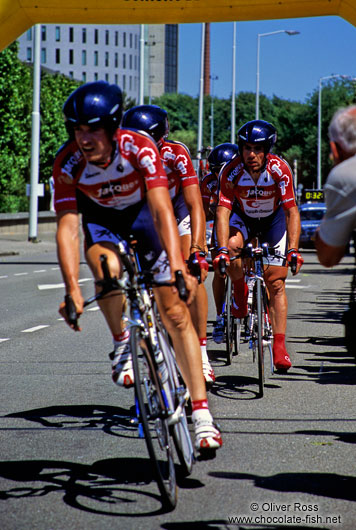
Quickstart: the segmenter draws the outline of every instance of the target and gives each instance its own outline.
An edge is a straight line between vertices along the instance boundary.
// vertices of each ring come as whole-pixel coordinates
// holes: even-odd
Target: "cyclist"
[[[218,196],[219,174],[225,163],[229,161],[238,154],[238,146],[231,143],[224,143],[215,147],[210,153],[208,157],[209,168],[211,172],[204,176],[201,182],[200,186],[203,202],[203,206],[207,221],[215,218],[215,213],[217,204]],[[224,340],[224,327],[223,308],[225,293],[225,279],[216,271],[214,271],[212,286],[214,299],[216,310],[216,320],[213,328],[212,337],[216,344],[221,344]],[[217,252],[217,245],[215,228],[214,224],[211,243],[211,255],[213,260],[216,256]]]
[[[293,254],[297,254],[297,273],[304,261],[298,250],[300,230],[300,219],[293,186],[293,177],[291,169],[284,160],[270,152],[277,138],[276,130],[273,125],[262,120],[253,120],[242,126],[238,132],[238,141],[240,156],[236,157],[223,167],[220,177],[220,190],[216,216],[218,253],[213,263],[216,269],[221,257],[229,266],[231,256],[238,255],[238,249],[259,234],[261,241],[275,247],[282,254],[287,256],[287,263],[279,258],[269,258],[264,275],[270,298],[270,314],[274,337],[273,344],[273,357],[276,370],[287,371],[291,366],[291,361],[286,349],[285,340],[288,303],[285,288],[285,281],[288,271],[287,266],[290,262]],[[234,285],[233,315],[237,318],[244,318],[247,313],[247,300],[248,290],[244,278],[241,260],[237,259],[230,263],[229,273]]]
[[[170,194],[179,231],[182,253],[192,274],[196,274],[201,277],[196,296],[190,307],[192,319],[199,338],[203,365],[203,372],[208,388],[215,382],[215,375],[207,354],[207,337],[208,299],[206,290],[203,282],[207,276],[209,267],[205,255],[205,220],[198,180],[187,147],[182,143],[167,139],[169,132],[168,116],[165,110],[155,105],[140,105],[130,109],[124,114],[122,126],[147,132],[155,141],[159,151],[162,163],[168,177]]]
[[[122,96],[120,88],[102,81],[82,85],[70,95],[63,107],[69,139],[60,149],[54,162],[55,202],[57,217],[57,252],[67,294],[71,295],[79,316],[83,311],[83,299],[78,282],[80,255],[78,231],[81,212],[85,244],[85,257],[96,281],[101,279],[100,255],[104,253],[108,256],[108,262],[111,273],[119,278],[122,272],[122,267],[115,251],[115,244],[120,237],[126,240],[132,235],[137,239],[142,268],[159,270],[155,275],[155,279],[170,280],[176,270],[182,270],[189,294],[188,303],[192,302],[197,280],[187,273],[180,251],[177,229],[169,197],[167,177],[161,164],[157,148],[150,138],[138,132],[118,129],[122,115]],[[157,304],[165,325],[171,336],[177,355],[177,359],[191,396],[197,449],[218,449],[222,444],[220,432],[215,426],[208,407],[199,344],[186,304],[181,301],[175,288],[163,286],[155,289]],[[132,358],[129,347],[129,330],[123,327],[122,318],[123,296],[109,295],[98,302],[113,336],[114,348],[112,370],[113,381],[122,386],[133,386]],[[60,312],[68,323],[64,302],[60,306]]]

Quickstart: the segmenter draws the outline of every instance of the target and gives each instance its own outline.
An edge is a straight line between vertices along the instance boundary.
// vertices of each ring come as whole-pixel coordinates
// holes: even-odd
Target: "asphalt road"
[[[211,274],[207,282],[211,305],[208,324],[208,348],[217,379],[209,397],[211,407],[222,429],[224,445],[214,460],[196,463],[191,477],[179,481],[179,498],[177,508],[171,513],[162,512],[158,490],[152,478],[144,441],[140,439],[130,421],[133,393],[116,388],[111,381],[108,354],[111,348],[111,339],[101,315],[95,308],[82,316],[82,333],[72,333],[59,318],[57,308],[63,294],[53,239],[38,244],[0,239],[0,385],[1,390],[0,421],[0,530],[118,529],[183,529],[317,528],[354,529],[356,520],[355,417],[355,367],[353,359],[345,354],[340,317],[345,306],[353,260],[349,257],[332,270],[325,270],[318,265],[313,251],[306,251],[303,272],[296,278],[289,278],[287,285],[289,298],[288,347],[294,365],[287,375],[268,375],[264,398],[257,399],[257,368],[246,345],[230,367],[224,363],[224,345],[218,346],[210,340],[214,314],[211,297]],[[88,268],[83,262],[81,276],[85,296],[89,296],[93,289]]]

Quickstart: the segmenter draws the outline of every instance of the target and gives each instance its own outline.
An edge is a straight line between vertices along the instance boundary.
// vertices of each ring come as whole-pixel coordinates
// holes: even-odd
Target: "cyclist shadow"
[[[221,376],[217,377],[215,382],[210,391],[214,395],[227,399],[240,400],[247,400],[260,399],[261,397],[259,394],[258,382],[256,378],[247,376]],[[265,388],[280,388],[280,385],[265,382]]]
[[[356,501],[356,477],[331,473],[306,472],[304,473],[280,473],[270,476],[261,476],[252,474],[235,472],[231,472],[210,472],[209,475],[216,478],[228,479],[241,481],[245,480],[249,481],[253,481],[256,487],[272,491],[283,492],[298,492],[338,499]]]
[[[116,406],[96,405],[66,405],[46,407],[24,411],[9,414],[3,417],[10,418],[18,418],[39,424],[45,427],[64,429],[90,429],[94,428],[101,429],[106,433],[118,436],[130,436],[130,432],[134,438],[136,428],[133,422],[133,415],[127,410]]]
[[[58,493],[62,494],[64,503],[73,508],[92,513],[105,515],[135,517],[165,513],[161,503],[160,496],[149,491],[144,491],[143,487],[153,482],[151,465],[149,459],[135,458],[117,458],[97,461],[90,465],[76,463],[67,461],[43,460],[0,461],[0,476],[5,479],[20,483],[20,486],[0,491],[0,501],[3,500],[42,497],[49,494]],[[150,509],[151,503],[147,503],[147,499],[142,502],[142,510],[140,510],[139,494],[158,504],[156,509]],[[135,513],[128,512],[131,506]]]

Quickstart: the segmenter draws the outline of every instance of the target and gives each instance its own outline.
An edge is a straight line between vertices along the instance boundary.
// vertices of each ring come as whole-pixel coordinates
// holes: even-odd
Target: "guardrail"
[[[24,234],[28,232],[29,222],[29,215],[28,211],[23,213],[0,213],[0,234],[8,235],[15,234]],[[55,232],[56,228],[56,214],[51,211],[40,211],[38,214],[38,234],[46,232]]]

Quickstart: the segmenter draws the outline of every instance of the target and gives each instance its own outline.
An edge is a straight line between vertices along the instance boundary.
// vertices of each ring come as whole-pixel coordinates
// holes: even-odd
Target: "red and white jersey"
[[[181,188],[195,184],[199,186],[199,181],[193,166],[188,149],[185,145],[179,142],[168,140],[164,140],[160,149],[160,155],[162,163],[167,175],[169,183],[169,192],[172,199],[177,196],[181,189]]]
[[[204,176],[200,184],[200,188],[202,197],[203,204],[207,205],[214,210],[216,208],[218,200],[218,179],[213,173],[209,173]]]
[[[224,167],[220,175],[220,190],[218,204],[232,210],[235,200],[239,209],[245,214],[250,217],[257,218],[266,217],[275,212],[280,205],[285,209],[291,208],[296,205],[293,183],[293,177],[292,172],[287,162],[274,154],[268,153],[265,169],[261,173],[256,184],[249,173],[245,170],[243,162],[240,156],[234,158]]]
[[[161,163],[159,154],[156,146],[150,137],[144,133],[123,129],[117,131],[115,137],[117,145],[113,160],[105,169],[87,162],[82,154],[75,141],[70,141],[63,145],[56,156],[53,173],[55,192],[54,204],[57,212],[68,210],[77,210],[76,190],[80,190],[84,195],[100,206],[120,210],[124,209],[137,203],[145,196],[147,190],[158,186],[168,187],[168,180]]]

